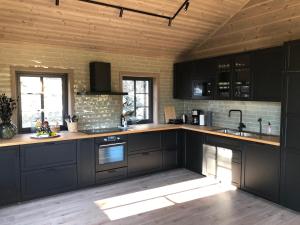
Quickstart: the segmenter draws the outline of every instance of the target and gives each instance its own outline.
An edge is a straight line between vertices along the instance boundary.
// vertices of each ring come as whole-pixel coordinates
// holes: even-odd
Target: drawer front
[[[54,142],[39,144],[27,145],[21,146],[21,164],[22,170],[28,170],[39,169],[56,166],[60,165],[71,164],[76,163],[76,141],[67,141],[65,142]]]
[[[166,169],[172,169],[178,167],[178,154],[177,149],[170,149],[168,150],[164,150],[163,153],[163,168]]]
[[[26,172],[22,174],[22,199],[25,200],[59,193],[70,190],[75,189],[77,185],[77,180],[76,165],[69,165],[71,166],[54,167],[52,168],[39,170],[31,172]]]
[[[123,179],[127,177],[127,167],[123,167],[123,168],[114,169],[106,171],[96,173],[96,183],[98,184],[111,182],[117,180]]]
[[[141,151],[150,150],[157,150],[161,148],[161,133],[159,132],[145,132],[147,133],[131,134],[128,137],[128,151],[131,152]]]
[[[131,176],[144,174],[160,170],[162,167],[162,152],[160,151],[156,151],[152,152],[148,152],[131,155],[129,155],[128,160],[128,176]]]
[[[221,137],[208,135],[207,137],[206,135],[206,140],[205,142],[206,144],[215,145],[218,147],[229,148],[229,149],[236,148],[240,148],[240,141],[229,138],[225,138]]]

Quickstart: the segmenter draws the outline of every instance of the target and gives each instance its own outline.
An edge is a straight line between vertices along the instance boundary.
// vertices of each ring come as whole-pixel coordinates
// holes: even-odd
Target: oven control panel
[[[118,136],[108,136],[110,137],[106,137],[102,140],[104,140],[104,142],[113,142],[121,140],[122,139]]]

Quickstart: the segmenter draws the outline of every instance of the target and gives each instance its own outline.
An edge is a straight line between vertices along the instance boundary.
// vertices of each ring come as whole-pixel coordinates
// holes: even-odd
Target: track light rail
[[[171,26],[172,22],[178,15],[181,12],[184,7],[185,11],[188,9],[190,0],[185,0],[183,3],[173,16],[166,16],[155,13],[130,8],[116,5],[111,4],[98,1],[94,0],[77,0],[79,1],[88,3],[102,6],[106,7],[113,8],[120,10],[119,17],[122,17],[124,12],[127,11],[131,12],[145,15],[159,18],[166,19],[168,22],[168,26]],[[60,0],[55,0],[57,6],[59,6],[60,2]]]

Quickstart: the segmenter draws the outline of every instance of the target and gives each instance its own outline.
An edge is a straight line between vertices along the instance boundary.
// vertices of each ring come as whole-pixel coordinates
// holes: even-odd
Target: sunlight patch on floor
[[[124,218],[155,210],[198,199],[211,196],[222,193],[236,190],[236,188],[230,185],[226,185],[218,183],[219,182],[212,178],[199,178],[201,179],[196,179],[160,187],[141,191],[105,199],[99,200],[94,202],[109,218],[111,220],[115,220]]]

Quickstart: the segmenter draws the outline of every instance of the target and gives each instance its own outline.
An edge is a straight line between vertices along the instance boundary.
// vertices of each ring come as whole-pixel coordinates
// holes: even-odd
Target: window
[[[128,96],[123,96],[123,113],[127,118],[129,124],[144,124],[153,122],[153,78],[131,77],[123,77],[123,91],[128,92]]]
[[[68,107],[67,74],[51,74],[29,73],[17,73],[17,90],[19,98],[18,117],[18,124],[19,132],[23,133],[26,132],[30,132],[32,127],[35,125],[35,121],[39,119],[42,121],[48,121],[50,125],[54,125],[59,124],[63,130],[65,127],[64,116],[68,114]]]

